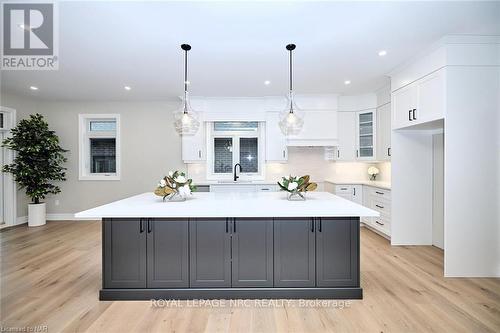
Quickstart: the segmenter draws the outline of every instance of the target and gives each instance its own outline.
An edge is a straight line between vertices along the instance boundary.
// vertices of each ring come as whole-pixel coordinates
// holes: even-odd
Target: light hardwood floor
[[[181,302],[181,307],[166,307],[154,308],[149,301],[98,302],[98,292],[101,282],[101,249],[100,222],[50,222],[45,226],[36,228],[18,227],[1,231],[1,322],[3,327],[48,326],[48,332],[75,331],[112,332],[350,332],[500,332],[500,279],[481,279],[443,278],[443,251],[430,246],[408,247],[391,247],[387,240],[363,228],[361,235],[361,284],[364,289],[364,300],[351,301],[349,307],[303,307],[296,301],[291,305],[272,307],[236,307],[227,305],[220,307],[188,307],[187,302]]]

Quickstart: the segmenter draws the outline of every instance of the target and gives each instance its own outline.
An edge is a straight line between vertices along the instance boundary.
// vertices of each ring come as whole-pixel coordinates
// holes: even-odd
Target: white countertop
[[[180,218],[195,217],[340,217],[359,216],[374,217],[379,216],[378,212],[327,192],[307,192],[307,201],[287,201],[285,192],[232,192],[226,193],[210,192],[206,193],[198,192],[183,202],[163,202],[162,198],[150,193],[145,193],[114,202],[75,214],[75,218],[94,218],[98,219],[106,217],[143,217],[147,218],[164,217]]]
[[[339,185],[350,185],[348,184],[357,185],[364,185],[385,189],[390,190],[391,188],[391,184],[390,182],[376,181],[372,181],[368,180],[364,181],[348,181],[328,180],[328,179],[324,181],[326,182]]]

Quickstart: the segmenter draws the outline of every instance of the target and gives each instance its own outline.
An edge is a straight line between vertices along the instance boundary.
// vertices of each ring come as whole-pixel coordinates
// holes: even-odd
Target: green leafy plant
[[[277,182],[281,190],[291,193],[298,193],[310,191],[314,191],[317,187],[317,184],[313,182],[310,182],[310,175],[305,175],[301,177],[290,176],[287,178],[282,176],[282,182]]]
[[[180,171],[170,171],[168,175],[161,179],[156,188],[154,192],[157,196],[163,197],[163,200],[174,197],[175,195],[179,195],[180,197],[185,198],[191,195],[196,190],[196,186],[192,184],[192,179],[188,179],[185,173]]]
[[[2,146],[17,152],[13,163],[4,166],[1,171],[5,172],[12,173],[20,189],[25,189],[27,196],[31,198],[33,204],[39,204],[48,194],[56,194],[60,192],[60,188],[51,182],[65,180],[65,168],[61,165],[68,160],[62,154],[68,151],[60,147],[59,143],[59,139],[55,132],[49,129],[48,124],[41,114],[35,114],[26,119],[21,120],[17,126],[11,130],[12,136],[3,140]]]

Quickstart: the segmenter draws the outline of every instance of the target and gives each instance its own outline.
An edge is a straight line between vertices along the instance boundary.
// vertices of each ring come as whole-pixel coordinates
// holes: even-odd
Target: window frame
[[[265,180],[265,146],[264,127],[262,122],[258,122],[258,128],[254,131],[214,131],[215,122],[208,123],[207,148],[207,180],[229,181],[233,179],[234,166],[236,163],[240,163],[240,138],[257,138],[258,142],[258,172],[254,173],[250,173],[238,172],[239,180],[242,181],[248,181]],[[215,173],[214,158],[214,138],[231,138],[233,143],[233,163],[231,173]]]
[[[112,180],[116,181],[121,179],[121,153],[120,120],[120,114],[79,114],[79,180]],[[116,173],[90,173],[90,138],[115,138],[115,153]],[[116,123],[116,130],[111,133],[115,133],[111,136],[109,131],[90,131],[90,125],[91,121],[102,121],[104,120],[114,120]]]

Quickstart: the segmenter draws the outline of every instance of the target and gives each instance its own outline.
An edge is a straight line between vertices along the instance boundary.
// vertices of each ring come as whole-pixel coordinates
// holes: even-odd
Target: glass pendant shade
[[[196,134],[199,128],[200,124],[199,117],[198,113],[193,110],[190,106],[189,99],[187,91],[184,96],[181,108],[174,112],[174,126],[177,132],[181,135],[192,135]]]
[[[182,102],[181,108],[174,112],[174,126],[177,132],[181,135],[192,135],[196,134],[199,128],[200,124],[199,117],[198,113],[193,110],[190,105],[189,99],[188,86],[188,51],[191,50],[191,46],[188,44],[182,44],[181,48],[184,52],[184,94]]]
[[[298,109],[296,105],[293,97],[293,93],[290,93],[287,100],[287,106],[280,114],[280,120],[279,125],[281,130],[283,134],[289,136],[298,135],[301,131],[303,127],[304,123],[302,112]]]
[[[301,113],[297,107],[294,100],[293,85],[293,70],[292,53],[296,46],[295,44],[289,44],[285,47],[289,52],[289,93],[285,109],[280,113],[280,118],[279,125],[281,130],[283,134],[287,136],[291,136],[298,135],[302,130],[304,123],[303,117]]]

